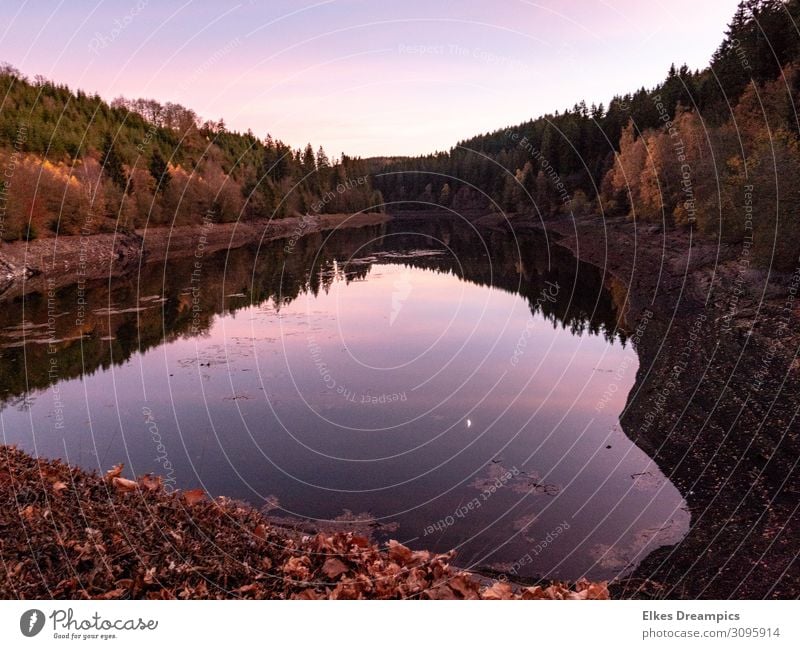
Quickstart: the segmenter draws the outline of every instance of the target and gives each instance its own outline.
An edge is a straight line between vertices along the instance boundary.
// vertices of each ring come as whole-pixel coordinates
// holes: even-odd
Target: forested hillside
[[[202,121],[192,110],[173,103],[162,105],[152,100],[117,99],[109,105],[96,95],[88,95],[39,77],[29,80],[7,63],[0,68],[0,236],[3,240],[128,229],[150,225],[199,223],[205,216],[222,222],[257,216],[280,217],[296,213],[351,211],[373,208],[377,211],[382,201],[369,187],[365,162],[345,156],[332,163],[321,147],[315,153],[311,145],[297,151],[269,136],[262,140],[251,133],[228,132],[223,122]]]
[[[192,110],[173,103],[118,99],[111,103],[38,77],[30,82],[8,64],[0,71],[0,237],[5,240],[156,225],[200,222],[206,214],[221,221],[302,213],[370,210],[423,209],[436,205],[459,210],[503,210],[548,218],[560,215],[619,215],[669,228],[694,228],[700,234],[747,246],[759,264],[794,269],[800,252],[800,127],[796,102],[800,85],[800,0],[743,0],[707,68],[697,71],[672,66],[663,84],[612,98],[608,105],[577,103],[573,108],[462,141],[449,151],[416,157],[329,160],[323,149],[294,150],[279,140],[227,131],[223,122],[202,121]]]
[[[760,264],[795,268],[800,252],[800,162],[798,114],[800,1],[796,0],[746,0],[741,3],[708,67],[700,71],[672,67],[661,85],[614,98],[606,105],[575,104],[572,108],[460,142],[448,152],[412,158],[370,159],[374,185],[388,202],[405,202],[404,209],[425,209],[434,204],[461,210],[470,208],[532,213],[543,218],[567,214],[579,217],[592,213],[628,217],[669,227],[695,227],[700,233],[749,246]]]

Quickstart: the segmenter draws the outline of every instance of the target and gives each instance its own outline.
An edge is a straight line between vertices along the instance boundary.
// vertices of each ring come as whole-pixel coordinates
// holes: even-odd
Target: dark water
[[[527,576],[609,578],[630,568],[656,547],[680,539],[689,520],[679,493],[621,430],[618,420],[639,364],[622,330],[624,293],[562,250],[535,236],[515,240],[504,233],[479,233],[464,224],[396,221],[388,225],[309,237],[145,267],[131,279],[74,286],[51,295],[31,295],[6,305],[0,318],[2,425],[4,442],[102,471],[123,460],[128,474],[160,473],[170,488],[203,488],[212,494],[244,499],[289,522],[307,518],[322,526],[356,530],[434,550],[458,549],[459,562]]]

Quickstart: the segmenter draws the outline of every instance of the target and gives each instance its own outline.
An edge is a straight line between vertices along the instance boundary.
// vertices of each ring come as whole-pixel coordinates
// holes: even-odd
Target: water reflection
[[[681,537],[688,521],[679,493],[619,428],[618,417],[634,378],[637,361],[618,326],[623,316],[624,292],[605,289],[602,275],[533,235],[518,241],[501,232],[477,232],[469,226],[443,221],[393,223],[221,253],[202,259],[200,281],[195,258],[143,266],[137,277],[62,289],[51,295],[28,295],[7,305],[0,317],[3,359],[0,380],[5,440],[102,471],[122,458],[133,473],[159,472],[172,487],[194,487],[247,500],[286,520],[318,520],[439,550],[457,547],[461,561],[530,577],[609,577],[630,567],[650,550]]]

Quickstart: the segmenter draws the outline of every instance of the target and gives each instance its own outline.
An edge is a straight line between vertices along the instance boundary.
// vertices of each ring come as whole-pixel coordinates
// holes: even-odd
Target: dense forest
[[[140,228],[146,225],[198,223],[205,217],[224,222],[257,216],[278,217],[307,212],[333,213],[380,209],[382,198],[369,187],[365,162],[342,155],[340,160],[331,161],[321,147],[315,152],[310,144],[298,151],[268,135],[263,141],[251,133],[228,132],[223,122],[202,121],[192,110],[177,104],[119,98],[109,104],[96,95],[71,90],[41,77],[29,80],[7,63],[0,68],[0,238],[7,241],[47,236]]]
[[[759,264],[789,269],[797,266],[800,249],[800,128],[796,101],[800,87],[800,0],[746,0],[741,2],[709,66],[699,72],[673,66],[662,84],[611,99],[608,106],[579,103],[571,108],[460,142],[450,151],[419,157],[370,159],[372,182],[390,206],[402,202],[404,209],[429,209],[432,204],[460,211],[468,209],[532,213],[541,218],[588,214],[619,215],[669,228],[695,228],[699,233],[748,247]]]
[[[111,103],[38,77],[31,82],[9,65],[0,68],[0,167],[0,236],[3,240],[141,227],[147,224],[189,224],[209,215],[220,221],[320,212],[382,210],[444,208],[529,213],[541,218],[591,215],[620,216],[666,228],[682,228],[748,248],[757,263],[785,269],[796,267],[800,246],[800,130],[796,102],[800,81],[800,0],[742,0],[707,68],[698,71],[673,66],[661,85],[612,98],[608,106],[580,103],[569,109],[462,141],[449,151],[417,157],[349,158],[330,160],[322,149],[295,150],[277,139],[227,131],[223,122],[202,121],[193,111],[176,104],[120,98]]]

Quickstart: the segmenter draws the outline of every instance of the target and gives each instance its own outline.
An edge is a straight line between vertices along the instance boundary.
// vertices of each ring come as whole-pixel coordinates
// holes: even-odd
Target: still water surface
[[[395,223],[268,244],[203,257],[199,266],[191,259],[146,265],[132,278],[63,289],[54,301],[34,294],[7,304],[2,315],[2,429],[5,442],[102,471],[123,460],[128,474],[159,473],[171,488],[195,488],[248,501],[284,522],[366,531],[378,540],[395,538],[414,547],[458,551],[458,563],[532,577],[609,578],[629,569],[656,547],[679,540],[688,527],[688,514],[678,491],[620,429],[619,419],[638,366],[634,348],[624,342],[624,295],[592,269],[535,235],[520,240],[450,222]]]

